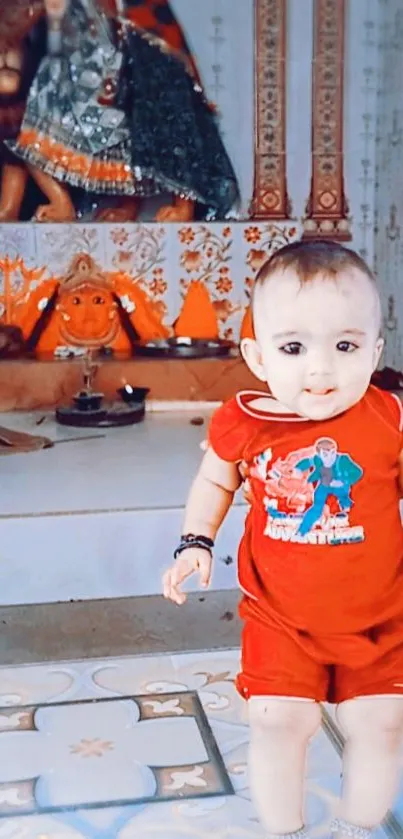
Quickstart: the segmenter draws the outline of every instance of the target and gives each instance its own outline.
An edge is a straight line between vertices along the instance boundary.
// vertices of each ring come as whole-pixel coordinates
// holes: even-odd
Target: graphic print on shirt
[[[274,460],[272,450],[268,449],[254,459],[249,476],[263,481],[265,490],[264,505],[268,516],[265,534],[278,541],[296,542],[310,544],[331,544],[335,545],[362,542],[365,537],[363,526],[350,526],[349,513],[353,505],[352,488],[363,477],[363,470],[348,454],[339,452],[337,444],[332,438],[321,437],[310,447],[292,452],[285,457]]]

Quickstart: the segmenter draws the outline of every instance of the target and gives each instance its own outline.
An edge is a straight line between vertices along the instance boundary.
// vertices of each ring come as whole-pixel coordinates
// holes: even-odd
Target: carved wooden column
[[[255,43],[256,59],[255,82],[255,175],[251,214],[255,219],[285,219],[289,217],[286,178],[286,0],[255,0]]]
[[[314,51],[312,69],[312,171],[311,190],[304,222],[304,237],[324,237],[343,240],[351,239],[348,215],[348,207],[344,191],[343,154],[344,90],[344,50],[345,0],[314,0]]]

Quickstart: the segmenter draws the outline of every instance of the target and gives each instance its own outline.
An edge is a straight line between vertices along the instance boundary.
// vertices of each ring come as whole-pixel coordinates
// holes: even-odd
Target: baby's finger
[[[162,581],[163,585],[163,596],[168,599],[170,599],[171,589],[171,569],[168,569],[163,575]]]
[[[195,571],[195,567],[191,566],[188,561],[179,558],[171,570],[171,576],[170,580],[171,590],[171,597],[178,605],[182,605],[186,599],[186,595],[182,592],[180,588],[183,582]]]
[[[206,556],[199,557],[198,566],[199,566],[200,580],[202,586],[206,587],[210,584],[211,578],[211,572],[212,564],[210,556],[206,552]]]
[[[173,580],[173,572],[171,568],[163,577],[163,593],[165,598],[170,600],[178,605],[182,605],[186,599],[186,595],[178,589],[178,583]]]

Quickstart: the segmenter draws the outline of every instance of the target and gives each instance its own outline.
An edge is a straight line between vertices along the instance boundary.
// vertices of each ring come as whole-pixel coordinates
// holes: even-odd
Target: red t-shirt
[[[263,393],[243,392],[221,407],[212,418],[209,434],[210,445],[219,457],[229,462],[243,462],[250,483],[252,502],[239,552],[239,579],[242,590],[254,601],[260,617],[283,625],[290,632],[297,631],[299,639],[311,636],[363,635],[373,639],[378,627],[391,622],[403,620],[403,532],[399,509],[398,462],[403,443],[402,407],[396,396],[371,387],[361,401],[342,415],[319,422],[292,415],[270,414],[254,409],[251,404]],[[396,643],[389,638],[385,648]]]

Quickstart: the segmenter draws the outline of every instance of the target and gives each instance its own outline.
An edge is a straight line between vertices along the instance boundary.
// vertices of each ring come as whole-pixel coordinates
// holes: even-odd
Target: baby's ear
[[[244,360],[251,371],[260,381],[266,381],[266,375],[264,370],[261,352],[255,339],[249,338],[244,338],[241,342],[241,352]]]
[[[375,347],[373,357],[373,371],[375,371],[376,370],[384,348],[385,343],[384,339],[380,337],[377,341]]]

